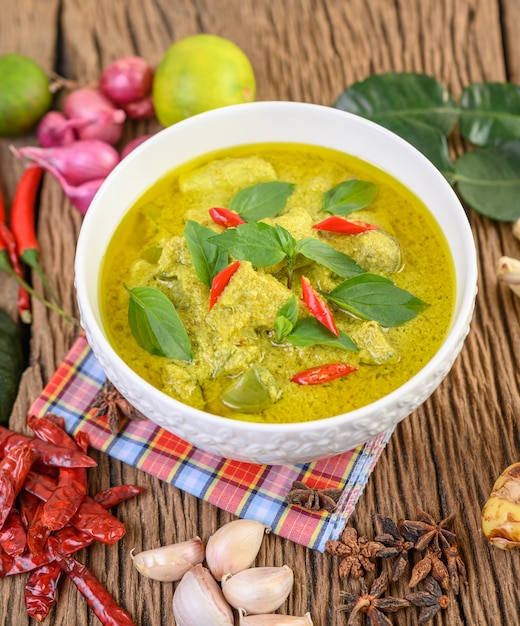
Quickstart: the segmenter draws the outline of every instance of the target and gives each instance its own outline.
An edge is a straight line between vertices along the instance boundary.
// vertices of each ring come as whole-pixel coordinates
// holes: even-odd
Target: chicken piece
[[[367,364],[379,365],[385,363],[398,361],[400,357],[399,353],[390,342],[387,335],[381,326],[376,321],[368,321],[360,324],[350,332],[350,336],[357,346],[359,350],[358,355],[360,362]]]

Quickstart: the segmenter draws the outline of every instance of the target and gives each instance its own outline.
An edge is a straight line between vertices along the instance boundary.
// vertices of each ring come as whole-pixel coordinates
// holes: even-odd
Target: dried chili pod
[[[29,616],[40,622],[48,615],[56,600],[56,593],[62,570],[60,566],[55,560],[31,571],[28,576],[24,591],[24,600],[26,609]]]

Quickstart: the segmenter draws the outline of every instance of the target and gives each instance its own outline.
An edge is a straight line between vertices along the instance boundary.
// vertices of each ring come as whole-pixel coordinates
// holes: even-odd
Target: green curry
[[[453,312],[455,292],[453,264],[445,239],[429,211],[409,190],[385,173],[351,156],[318,147],[287,144],[260,144],[210,154],[168,174],[147,191],[123,219],[107,250],[100,285],[102,315],[111,343],[126,363],[147,381],[173,397],[192,406],[230,418],[268,422],[297,422],[319,419],[350,411],[379,399],[406,382],[432,358],[447,333]],[[315,367],[349,363],[353,373],[317,384],[299,384],[297,374]],[[332,214],[371,224],[373,228],[354,235],[314,228]],[[337,334],[332,333],[302,299],[302,275],[311,287],[320,307],[324,302],[336,325]],[[246,224],[226,228],[211,219],[209,208],[234,208]],[[239,259],[236,270],[223,286],[210,309],[211,284],[220,270]],[[366,300],[368,312],[349,306],[349,298]],[[177,346],[172,353],[160,347],[172,337]]]

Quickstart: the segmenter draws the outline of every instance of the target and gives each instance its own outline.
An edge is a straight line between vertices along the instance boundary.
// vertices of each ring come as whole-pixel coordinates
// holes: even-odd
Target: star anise
[[[451,587],[455,594],[458,594],[460,590],[460,580],[458,579],[466,580],[466,570],[464,562],[458,553],[458,549],[456,543],[454,543],[447,548],[443,548],[443,553],[446,559]]]
[[[420,551],[424,550],[429,544],[438,552],[449,546],[455,541],[456,535],[449,528],[452,523],[455,516],[454,514],[449,515],[448,517],[437,523],[433,517],[428,513],[418,508],[417,516],[419,520],[404,520],[401,527],[408,533],[416,537],[415,548]]]
[[[310,510],[324,510],[331,513],[337,508],[337,503],[342,493],[341,489],[332,488],[322,489],[318,489],[312,488],[300,481],[294,481],[290,491],[286,494],[286,503],[299,505]]]
[[[448,590],[450,587],[450,577],[445,563],[441,560],[442,556],[441,552],[436,550],[429,545],[426,550],[426,553],[422,559],[416,563],[412,570],[409,585],[410,587],[414,587],[421,581],[430,575],[436,580],[443,589]]]
[[[328,540],[326,543],[326,551],[330,554],[341,557],[343,557],[339,564],[339,574],[340,578],[347,578],[349,575],[354,578],[361,578],[365,572],[373,571],[375,567],[373,560],[376,556],[379,550],[383,549],[383,544],[375,541],[370,541],[363,536],[359,537],[356,529],[346,526],[341,535],[340,540]]]
[[[408,552],[414,548],[414,536],[401,526],[401,522],[397,526],[392,519],[378,515],[376,519],[376,524],[379,534],[375,536],[374,540],[383,544],[383,548],[377,552],[377,556],[381,558],[385,558],[393,559],[391,580],[397,581],[406,570],[409,560]]]
[[[340,595],[346,600],[345,604],[338,607],[338,611],[344,611],[350,613],[347,625],[348,626],[358,623],[358,619],[361,614],[366,615],[366,622],[374,626],[391,626],[391,622],[383,613],[393,613],[403,608],[409,607],[410,603],[408,600],[389,596],[381,598],[385,591],[388,583],[388,575],[384,573],[375,579],[369,590],[364,579],[360,578],[360,593],[356,594],[340,591]]]
[[[405,595],[406,600],[416,606],[421,607],[418,618],[418,626],[421,626],[430,621],[439,610],[447,608],[449,604],[450,600],[443,592],[438,582],[433,577],[429,576],[424,580],[424,590]]]
[[[112,434],[116,435],[120,430],[123,420],[128,419],[145,419],[145,416],[139,411],[125,398],[120,393],[114,386],[111,381],[107,379],[104,385],[97,394],[93,401],[92,408],[98,408],[93,417],[107,417],[107,421]]]

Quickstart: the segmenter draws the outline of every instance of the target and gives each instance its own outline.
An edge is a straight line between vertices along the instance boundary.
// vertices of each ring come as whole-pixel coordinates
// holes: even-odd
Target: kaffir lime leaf
[[[254,71],[248,58],[236,44],[224,38],[207,34],[197,34],[178,41],[167,50],[155,72],[153,87],[153,97],[155,113],[162,126],[169,126],[181,120],[199,113],[228,105],[249,102],[255,100],[256,86]]]
[[[29,58],[18,54],[5,54],[0,57],[0,136],[17,136],[29,131],[50,108],[52,100],[49,78],[45,72],[36,62]]]

